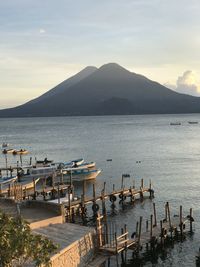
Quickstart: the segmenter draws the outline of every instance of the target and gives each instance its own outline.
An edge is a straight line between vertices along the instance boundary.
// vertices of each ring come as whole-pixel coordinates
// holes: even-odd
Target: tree
[[[0,211],[0,267],[4,267],[21,266],[28,262],[34,262],[35,266],[41,266],[42,264],[45,266],[50,266],[50,257],[51,253],[55,251],[57,247],[52,241],[43,236],[32,233],[30,228],[29,223],[19,216],[17,217],[13,217],[4,213]]]

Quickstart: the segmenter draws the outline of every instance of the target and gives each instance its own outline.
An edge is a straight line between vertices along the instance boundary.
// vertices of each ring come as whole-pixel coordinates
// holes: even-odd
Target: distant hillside
[[[94,67],[88,67],[72,77],[66,80],[41,96],[18,107],[8,109],[0,110],[0,117],[16,117],[39,116],[66,116],[98,115],[137,114],[192,113],[200,113],[200,98],[178,93],[167,88],[156,82],[152,81],[141,75],[129,71],[115,63],[110,63],[102,66],[98,69]]]

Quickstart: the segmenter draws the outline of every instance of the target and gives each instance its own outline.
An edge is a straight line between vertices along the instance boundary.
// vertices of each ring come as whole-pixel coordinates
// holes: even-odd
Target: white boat
[[[84,163],[79,166],[81,167],[90,168],[94,168],[96,166],[96,162],[91,162],[87,163]]]
[[[12,176],[10,177],[0,177],[0,185],[7,184],[11,183],[17,180],[18,176]]]
[[[78,159],[72,160],[71,161],[64,163],[60,163],[65,167],[69,167],[69,168],[73,167],[77,167],[83,164],[84,163],[84,159],[82,158]]]
[[[81,181],[95,179],[101,172],[101,170],[99,169],[94,169],[96,170],[86,168],[81,166],[77,168],[70,168],[62,169],[61,172],[64,176],[65,178],[70,179],[71,176],[72,178],[72,180],[75,181]]]
[[[56,170],[57,170],[55,166],[49,166],[45,167],[34,167],[26,168],[26,172],[25,169],[25,168],[20,171],[19,172],[20,177],[24,178],[26,177],[31,179],[36,178],[48,178],[48,177],[53,175],[56,174]]]

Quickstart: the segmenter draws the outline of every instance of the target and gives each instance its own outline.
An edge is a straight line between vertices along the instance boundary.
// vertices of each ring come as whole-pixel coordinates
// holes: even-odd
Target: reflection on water
[[[175,244],[173,249],[167,250],[167,254],[159,256],[154,263],[147,262],[144,266],[195,266],[195,255],[200,245],[200,196],[199,192],[200,186],[200,139],[200,124],[189,124],[188,121],[200,121],[200,115],[195,115],[178,115],[124,116],[88,117],[31,118],[9,119],[1,119],[0,137],[1,143],[8,142],[18,149],[23,148],[28,149],[32,154],[23,157],[23,162],[29,161],[30,156],[40,159],[48,158],[58,162],[83,157],[89,161],[95,160],[98,167],[102,169],[102,174],[96,179],[97,192],[101,191],[106,180],[106,190],[111,191],[114,183],[117,189],[121,186],[121,174],[130,173],[131,177],[124,180],[127,185],[133,184],[134,178],[137,186],[139,186],[141,177],[148,183],[152,180],[155,191],[155,195],[158,217],[163,217],[164,212],[163,205],[167,201],[171,203],[172,214],[176,212],[181,203],[187,216],[190,207],[193,208],[195,220],[195,235],[183,243]],[[117,209],[117,215],[112,217],[118,227],[126,223],[130,232],[134,232],[137,219],[142,215],[144,219],[149,218],[152,207],[152,201],[148,200],[138,204],[131,208]],[[8,166],[19,160],[19,156],[8,155]],[[92,183],[87,183],[87,193],[92,195]],[[75,190],[79,195],[82,191],[82,185],[78,184]],[[5,156],[1,155],[0,163],[5,166]],[[169,124],[177,121],[182,123],[178,126]]]

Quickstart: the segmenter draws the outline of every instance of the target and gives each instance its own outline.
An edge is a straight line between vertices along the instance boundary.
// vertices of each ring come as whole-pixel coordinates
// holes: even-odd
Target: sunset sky
[[[182,0],[103,0],[99,1],[89,0],[42,0],[0,0],[0,90],[1,94],[0,103],[0,108],[11,107],[25,102],[43,93],[67,78],[89,65],[100,66],[109,62],[115,62],[134,72],[142,74],[180,92],[200,95],[200,0],[192,0],[188,1]]]

